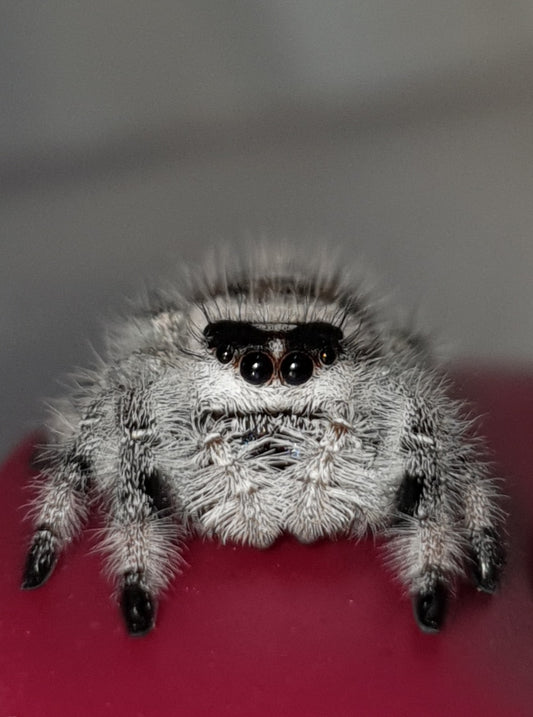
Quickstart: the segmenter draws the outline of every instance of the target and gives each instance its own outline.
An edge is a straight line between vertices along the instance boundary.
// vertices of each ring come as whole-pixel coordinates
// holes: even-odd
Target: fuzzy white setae
[[[62,549],[80,532],[94,501],[102,505],[106,521],[102,544],[108,557],[108,568],[118,586],[123,614],[130,634],[143,634],[154,626],[156,599],[180,563],[180,546],[191,533],[265,548],[286,532],[306,543],[324,537],[361,536],[370,531],[387,536],[397,573],[413,597],[415,617],[423,631],[437,631],[443,622],[447,597],[457,577],[468,569],[480,590],[493,592],[503,563],[502,520],[496,483],[489,477],[461,405],[449,398],[442,374],[435,367],[422,339],[383,317],[373,301],[347,277],[330,265],[256,254],[238,268],[207,269],[182,280],[180,288],[158,292],[116,330],[100,369],[88,374],[49,425],[50,437],[33,512],[35,531],[25,567],[23,588],[37,588],[48,578]]]

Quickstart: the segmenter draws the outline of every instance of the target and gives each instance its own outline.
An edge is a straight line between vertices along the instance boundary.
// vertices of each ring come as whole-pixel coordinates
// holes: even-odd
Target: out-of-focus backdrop
[[[363,257],[398,303],[417,311],[423,325],[434,328],[456,358],[531,366],[533,355],[533,9],[532,0],[428,0],[297,0],[283,1],[207,0],[24,2],[4,4],[0,26],[0,306],[1,374],[0,451],[41,420],[40,398],[58,394],[57,379],[74,365],[91,362],[91,343],[98,347],[101,320],[124,305],[124,296],[136,295],[141,280],[150,280],[187,259],[197,259],[215,242],[248,236],[288,237],[301,244],[310,236],[341,246],[347,258]]]

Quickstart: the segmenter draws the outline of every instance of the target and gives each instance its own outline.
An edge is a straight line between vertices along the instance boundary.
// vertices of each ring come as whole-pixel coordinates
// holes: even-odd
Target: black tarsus
[[[142,584],[142,578],[140,573],[130,573],[125,574],[120,603],[121,609],[128,633],[132,636],[143,636],[153,629],[155,625],[155,603],[151,594]]]
[[[57,554],[54,546],[55,538],[52,532],[47,528],[40,528],[35,534],[32,544],[28,552],[23,573],[22,589],[29,590],[40,587],[50,576],[57,562]]]
[[[448,591],[442,580],[436,579],[430,588],[416,594],[413,598],[413,609],[416,621],[421,630],[426,633],[434,633],[439,632],[444,622],[446,614],[448,598]]]
[[[491,594],[497,590],[501,574],[505,564],[505,551],[501,537],[496,530],[486,528],[472,539],[472,565],[471,572],[474,583],[479,591]]]

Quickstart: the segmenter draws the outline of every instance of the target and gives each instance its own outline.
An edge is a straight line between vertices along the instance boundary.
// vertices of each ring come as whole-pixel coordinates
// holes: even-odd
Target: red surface
[[[101,574],[99,557],[88,553],[95,544],[88,532],[62,559],[50,581],[38,591],[20,592],[19,583],[30,526],[22,520],[28,491],[30,440],[9,457],[0,474],[2,496],[0,529],[2,553],[0,631],[0,716],[32,717],[57,715],[150,717],[157,715],[329,715],[460,716],[533,715],[533,566],[531,562],[533,501],[533,377],[487,373],[460,378],[461,390],[486,416],[482,423],[500,473],[507,477],[513,512],[510,561],[500,594],[489,598],[464,585],[452,605],[445,630],[438,635],[421,635],[412,618],[410,604],[382,561],[382,550],[369,540],[356,544],[345,541],[304,546],[287,538],[266,551],[194,541],[185,555],[189,565],[160,606],[157,629],[145,638],[133,639],[126,635],[108,584]]]

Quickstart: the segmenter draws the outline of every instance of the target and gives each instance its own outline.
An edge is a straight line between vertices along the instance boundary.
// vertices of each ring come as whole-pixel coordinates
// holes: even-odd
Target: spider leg
[[[454,487],[449,480],[449,461],[455,447],[451,439],[447,440],[445,421],[441,420],[440,412],[447,413],[442,403],[431,407],[417,397],[405,422],[401,443],[401,447],[404,457],[404,474],[396,496],[396,521],[391,531],[394,538],[392,548],[394,557],[403,581],[407,584],[412,594],[414,617],[423,632],[439,632],[444,622],[449,594],[455,576],[462,571],[462,560],[465,539],[464,532],[457,524],[460,500]]]
[[[95,450],[95,436],[102,421],[103,415],[101,401],[96,401],[88,408],[80,425],[78,434],[57,447],[52,458],[42,470],[41,475],[44,480],[41,485],[39,494],[34,502],[34,520],[35,530],[27,556],[23,574],[22,589],[31,589],[39,587],[49,578],[57,562],[60,552],[80,531],[87,518],[87,493],[90,487],[93,470],[93,458]]]
[[[119,397],[116,415],[120,442],[116,474],[108,494],[108,516],[103,547],[109,557],[109,571],[119,584],[121,608],[128,632],[132,635],[143,635],[155,626],[156,596],[166,585],[171,575],[180,533],[168,485],[157,465],[155,453],[159,440],[156,423],[149,412],[149,398],[145,389],[128,389]]]
[[[422,492],[412,514],[401,512],[402,524],[396,528],[396,539],[393,548],[403,579],[408,585],[412,594],[414,615],[419,627],[426,632],[436,632],[440,630],[445,618],[452,575],[456,572],[461,549],[461,540],[454,535],[452,524],[440,506],[434,504],[434,499],[427,494],[434,491],[428,490],[424,496]],[[404,484],[412,480],[412,476],[405,476]]]
[[[462,459],[461,464],[464,474],[464,486],[463,493],[464,507],[463,512],[471,561],[470,570],[471,578],[479,591],[491,594],[496,591],[505,562],[505,550],[502,535],[503,514],[498,506],[499,492],[494,482],[484,475],[483,465],[478,463]]]

